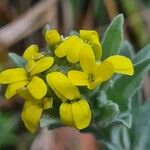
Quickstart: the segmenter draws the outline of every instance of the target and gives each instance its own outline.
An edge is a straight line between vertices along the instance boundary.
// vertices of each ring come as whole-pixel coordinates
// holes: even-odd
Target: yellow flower
[[[82,99],[78,100],[80,101],[75,101],[71,103],[67,102],[62,103],[59,110],[61,118],[61,121],[65,124],[70,126],[75,127],[79,129],[83,129],[87,127],[89,125],[91,118],[91,111],[89,105],[86,100]]]
[[[59,44],[55,50],[55,55],[59,57],[60,58],[64,57],[66,56],[68,61],[72,63],[75,63],[79,61],[79,55],[80,51],[84,45],[83,41],[77,36],[75,35],[73,35],[68,37],[60,44]]]
[[[6,98],[8,99],[15,95],[16,94],[16,90],[21,88],[25,86],[27,86],[28,89],[34,98],[39,99],[40,99],[46,95],[47,91],[47,87],[45,83],[42,78],[38,77],[37,74],[38,74],[45,71],[46,70],[51,66],[52,66],[54,59],[51,57],[47,56],[43,57],[37,61],[32,60],[31,57],[34,56],[35,52],[36,49],[32,48],[32,49],[29,50],[29,49],[26,50],[23,57],[29,60],[28,61],[26,68],[19,68],[9,69],[5,70],[0,73],[0,84],[8,84],[5,94]]]
[[[65,124],[71,126],[81,129],[85,128],[90,124],[91,118],[91,111],[89,105],[86,100],[81,98],[78,88],[72,85],[70,81],[63,73],[57,72],[52,72],[54,73],[49,73],[46,78],[49,85],[54,91],[56,94],[63,102],[60,107],[59,109],[61,121]]]
[[[68,61],[72,63],[77,63],[79,60],[80,50],[81,52],[85,45],[85,43],[87,43],[92,47],[94,54],[96,58],[96,59],[100,59],[101,57],[102,50],[101,45],[99,41],[99,38],[97,32],[93,30],[80,30],[80,37],[79,37],[75,35],[70,36],[65,39],[62,43],[60,43],[55,50],[55,55],[61,58],[66,56]]]
[[[34,44],[33,44],[27,48],[23,54],[23,58],[25,58],[27,60],[37,60],[43,57],[44,57],[44,53],[43,55],[40,51],[39,53],[39,49],[38,45]]]
[[[52,99],[45,97],[39,100],[38,100],[33,97],[32,96],[26,88],[23,88],[16,92],[26,100],[25,102],[21,116],[22,119],[26,127],[29,131],[33,133],[37,130],[38,126],[43,110],[45,110],[51,108],[52,108]]]
[[[73,85],[80,86],[86,86],[90,89],[93,89],[100,84],[105,81],[109,79],[115,73],[119,73],[123,74],[132,75],[134,71],[132,62],[127,57],[116,55],[112,56],[108,58],[102,62],[97,62],[96,63],[94,54],[90,46],[87,45],[81,52],[80,55],[80,64],[83,71],[72,70],[68,72],[68,77],[72,83]]]
[[[45,39],[48,43],[49,45],[53,45],[57,44],[61,41],[61,37],[59,33],[58,34],[57,30],[53,29],[54,30],[47,30],[45,34]]]
[[[81,38],[87,43],[91,45],[95,56],[96,60],[99,60],[101,57],[102,53],[102,49],[99,39],[98,33],[94,30],[80,30],[80,34],[79,32],[80,36],[80,38]]]

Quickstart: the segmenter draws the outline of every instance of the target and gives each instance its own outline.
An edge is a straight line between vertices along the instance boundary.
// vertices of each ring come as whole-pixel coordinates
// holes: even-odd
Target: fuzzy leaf
[[[27,62],[24,58],[15,53],[9,53],[8,56],[12,62],[13,62],[16,67],[25,67],[25,66]]]
[[[40,126],[41,128],[48,127],[50,129],[58,128],[59,127],[63,126],[58,118],[56,118],[46,114],[43,114],[41,119],[40,122]]]
[[[113,128],[112,127],[111,136],[111,144],[112,142],[114,146],[119,150],[129,150],[130,148],[130,139],[129,137],[127,128],[123,126],[117,126]]]
[[[119,55],[122,55],[127,57],[131,59],[133,58],[135,54],[134,53],[133,47],[132,46],[128,41],[124,41],[124,43],[123,41],[120,47],[120,51]]]
[[[126,127],[122,126],[122,141],[123,147],[127,150],[129,150],[131,146],[129,134],[128,129]]]
[[[147,102],[143,105],[140,107],[139,112],[137,115],[136,122],[135,121],[135,126],[133,128],[134,133],[133,136],[134,137],[133,148],[131,149],[136,150],[149,150],[150,143],[149,138],[150,140],[150,118],[149,120],[150,116],[150,102],[148,99]]]
[[[134,93],[138,90],[141,85],[142,82],[145,75],[150,68],[150,55],[149,51],[150,49],[150,45],[144,48],[134,57],[133,61],[137,63],[135,65],[134,67],[135,71],[133,76],[127,76],[123,75],[118,78],[113,85],[113,86],[108,89],[107,92],[108,99],[109,99],[118,104],[120,109],[120,111],[124,112],[128,110],[129,102],[129,98],[131,98]],[[139,53],[141,53],[143,57],[139,57]]]
[[[117,147],[116,147],[112,144],[108,142],[104,141],[101,142],[100,140],[100,143],[103,143],[106,148],[106,150],[118,150]]]
[[[125,113],[120,113],[112,122],[112,124],[122,124],[128,128],[131,128],[132,124],[132,114],[131,114],[127,112]]]
[[[133,118],[132,123],[133,121],[133,127],[136,122],[137,116],[139,112],[140,107],[140,103],[142,100],[142,92],[140,88],[132,97],[130,100],[130,104],[131,112]]]
[[[149,44],[146,46],[136,54],[133,60],[133,63],[136,64],[141,63],[143,61],[149,60],[150,58],[150,44]]]
[[[110,25],[106,31],[103,39],[102,46],[103,51],[102,60],[103,60],[112,55],[120,53],[119,52],[119,48],[123,39],[123,27],[124,19],[122,14],[114,18]]]
[[[99,124],[101,127],[104,127],[108,125],[112,122],[113,118],[115,118],[115,116],[119,113],[119,109],[118,105],[110,101],[108,101],[108,104],[104,107],[103,107],[99,110],[100,112],[99,121],[100,119]]]

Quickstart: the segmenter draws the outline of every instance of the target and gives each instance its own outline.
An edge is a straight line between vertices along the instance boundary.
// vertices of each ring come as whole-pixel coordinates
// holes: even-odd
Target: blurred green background
[[[22,54],[26,47],[32,43],[36,43],[42,48],[46,46],[43,36],[43,29],[46,24],[50,24],[52,28],[57,28],[61,33],[65,35],[69,34],[73,30],[77,31],[80,29],[94,29],[98,31],[100,35],[100,39],[102,37],[104,32],[108,26],[110,22],[117,14],[122,13],[125,18],[125,24],[124,28],[125,38],[131,42],[135,51],[136,52],[150,42],[150,0],[0,0],[0,55],[1,67],[6,68],[12,64],[8,61],[7,54],[8,51],[15,52],[19,54]],[[18,97],[13,98],[11,102],[4,101],[4,97],[1,95],[0,104],[0,150],[20,150],[29,149],[31,144],[34,139],[35,135],[31,135],[25,128],[22,123],[19,114],[22,108],[22,104]],[[146,87],[144,91],[147,91],[149,87]],[[147,97],[146,92],[145,92],[143,96]]]

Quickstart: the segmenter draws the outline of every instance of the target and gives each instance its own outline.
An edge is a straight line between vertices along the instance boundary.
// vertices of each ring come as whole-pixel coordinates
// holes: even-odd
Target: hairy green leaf
[[[119,55],[122,55],[128,57],[128,58],[133,59],[134,55],[134,51],[132,46],[128,41],[124,41],[124,43],[123,41],[120,47],[120,51]]]
[[[20,56],[15,53],[9,53],[8,56],[12,62],[13,62],[16,67],[25,67],[26,63],[27,63],[25,59],[24,58]]]
[[[102,127],[104,127],[108,125],[112,122],[113,118],[115,118],[116,115],[118,115],[119,111],[118,105],[112,102],[113,101],[108,101],[108,103],[106,104],[107,105],[99,109],[100,113],[99,118],[99,125]]]
[[[111,142],[117,149],[118,150],[129,150],[130,148],[130,139],[129,137],[127,128],[123,126],[115,126],[117,127],[113,127],[111,133]]]
[[[121,113],[114,118],[110,124],[122,124],[128,128],[131,128],[132,124],[132,114],[131,114],[127,112],[125,113]]]
[[[136,54],[133,60],[133,63],[136,64],[143,62],[141,61],[146,61],[148,59],[149,61],[150,57],[150,44],[149,44],[146,46]]]
[[[145,104],[140,107],[139,112],[137,115],[136,121],[134,127],[133,125],[134,134],[133,136],[135,137],[133,143],[133,148],[131,149],[136,150],[149,150],[150,143],[149,138],[150,140],[150,118],[149,120],[150,116],[150,101],[148,100]]]
[[[121,14],[116,17],[115,17],[106,31],[102,42],[102,47],[103,51],[102,60],[103,60],[112,55],[117,54],[119,53],[119,49],[123,39],[123,27],[124,19],[122,14]]]
[[[60,121],[59,119],[49,115],[45,114],[43,114],[41,119],[40,122],[40,126],[41,128],[48,127],[50,129],[58,128],[59,127],[63,126]]]
[[[150,50],[150,45],[144,48],[134,57],[133,61],[137,63],[135,65],[134,67],[135,71],[133,76],[129,76],[123,75],[118,78],[115,82],[112,87],[111,87],[107,90],[107,94],[108,98],[119,105],[119,109],[123,112],[127,111],[128,109],[129,104],[129,100],[132,96],[139,88],[140,87],[144,77],[147,72],[150,68],[150,54],[148,50],[149,48]],[[139,53],[143,54],[141,58],[141,54],[139,58]]]

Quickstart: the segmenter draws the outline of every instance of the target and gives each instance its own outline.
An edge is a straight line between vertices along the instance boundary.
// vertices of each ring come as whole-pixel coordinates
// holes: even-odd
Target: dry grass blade
[[[5,47],[5,49],[11,46],[22,39],[26,37],[35,31],[40,28],[47,23],[51,23],[53,25],[51,26],[57,27],[57,18],[56,14],[57,10],[56,5],[57,0],[45,0],[41,1],[31,8],[24,14],[18,18],[18,19],[11,23],[7,25],[0,29],[0,49],[4,49]],[[1,47],[2,45],[2,48]]]

